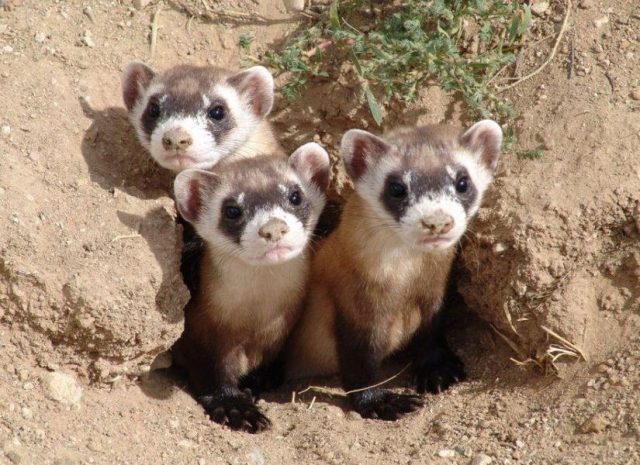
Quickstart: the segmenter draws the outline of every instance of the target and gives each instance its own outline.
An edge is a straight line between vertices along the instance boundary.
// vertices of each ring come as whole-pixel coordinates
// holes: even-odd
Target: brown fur
[[[342,215],[342,221],[335,232],[323,243],[313,259],[311,273],[313,277],[310,287],[308,306],[292,337],[289,350],[291,359],[289,370],[293,377],[333,374],[339,370],[336,349],[336,318],[338,314],[351,325],[373,335],[372,344],[379,347],[384,354],[388,355],[406,346],[423,321],[429,321],[437,310],[443,298],[454,253],[453,248],[439,252],[382,258],[379,253],[386,240],[396,240],[378,224],[372,223],[366,202],[355,192],[348,201]]]

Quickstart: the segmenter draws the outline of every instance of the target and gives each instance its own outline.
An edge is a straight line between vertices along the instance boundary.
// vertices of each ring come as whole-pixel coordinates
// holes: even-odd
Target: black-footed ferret
[[[345,167],[355,186],[355,191],[346,203],[339,226],[322,244],[313,258],[308,303],[287,347],[287,377],[294,378],[340,373],[344,387],[355,410],[365,417],[393,420],[422,406],[421,397],[396,393],[382,388],[368,388],[381,380],[379,371],[383,360],[404,347],[415,349],[413,363],[418,393],[440,391],[465,378],[463,363],[447,346],[438,318],[457,244],[480,205],[483,194],[491,182],[500,154],[502,131],[497,123],[485,119],[463,132],[445,125],[399,129],[381,138],[361,130],[350,130],[343,137],[341,147]]]
[[[325,202],[324,192],[329,182],[329,156],[318,144],[309,143],[296,150],[287,161],[277,156],[238,160],[220,165],[211,172],[189,169],[176,176],[174,191],[179,211],[186,220],[193,224],[207,246],[201,265],[201,285],[185,310],[185,331],[173,348],[174,361],[187,372],[194,394],[213,421],[250,432],[257,432],[269,426],[270,422],[257,408],[250,394],[241,389],[253,375],[268,374],[270,364],[276,360],[287,337],[298,318],[306,288],[309,263],[307,247]]]
[[[178,65],[158,74],[142,62],[134,61],[128,64],[122,75],[123,98],[139,140],[159,165],[175,172],[190,168],[210,169],[220,161],[229,158],[247,158],[262,154],[284,154],[265,118],[271,111],[274,100],[274,81],[268,70],[260,65],[236,73],[210,66]]]

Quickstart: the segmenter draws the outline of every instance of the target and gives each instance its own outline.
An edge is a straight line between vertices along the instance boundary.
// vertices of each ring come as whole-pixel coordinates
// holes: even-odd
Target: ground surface
[[[508,93],[522,115],[516,124],[522,150],[546,146],[543,160],[522,160],[513,153],[505,154],[494,190],[475,228],[466,263],[480,256],[481,269],[466,275],[463,291],[476,313],[497,323],[516,351],[485,323],[468,312],[458,312],[453,339],[468,368],[471,380],[440,396],[429,396],[424,410],[392,425],[363,419],[347,410],[342,397],[311,390],[292,401],[291,392],[306,386],[286,386],[261,404],[274,423],[273,430],[258,436],[233,433],[212,424],[177,381],[162,372],[134,376],[181,331],[179,310],[184,294],[172,262],[175,243],[171,201],[166,197],[167,176],[147,162],[126,120],[120,97],[119,74],[130,58],[149,59],[149,33],[156,2],[139,11],[128,1],[59,1],[3,0],[0,12],[0,352],[0,463],[47,464],[366,464],[493,463],[544,464],[640,464],[640,284],[640,255],[633,211],[640,194],[640,12],[632,1],[585,0],[573,9],[567,37],[554,62],[544,72]],[[180,61],[205,62],[236,68],[247,65],[236,45],[242,32],[256,36],[251,53],[255,58],[301,24],[275,0],[208,0],[212,6],[243,13],[254,12],[268,19],[236,23],[189,21],[184,13],[166,6],[158,16],[159,32],[154,66],[163,67]],[[345,128],[367,125],[366,111],[352,112],[343,106],[350,93],[322,83],[290,107],[281,101],[273,117],[288,149],[315,136],[335,154],[335,145]],[[543,324],[576,343],[590,361],[559,366],[561,378],[543,376],[532,361],[523,369],[510,360],[531,358]],[[390,109],[388,125],[461,120],[462,107],[436,87],[427,87],[415,107]],[[522,59],[525,69],[545,60],[552,37],[529,49]],[[562,2],[552,2],[546,17],[535,20],[558,26],[562,19]],[[504,307],[515,329],[511,335],[490,312]],[[565,64],[573,41],[575,73],[569,80]],[[403,378],[397,388],[410,385]]]

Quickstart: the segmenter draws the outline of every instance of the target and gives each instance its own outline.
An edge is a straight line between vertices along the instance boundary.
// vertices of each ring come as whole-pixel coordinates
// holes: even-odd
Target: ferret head
[[[274,99],[274,83],[271,74],[261,65],[233,74],[219,68],[182,65],[170,69],[163,73],[157,73],[141,62],[134,61],[127,66],[122,77],[123,98],[139,140],[160,166],[178,172],[188,168],[209,169],[222,159],[232,154],[246,142],[255,128],[271,110]]]
[[[498,124],[488,119],[477,123],[463,133],[444,127],[429,127],[398,130],[386,140],[361,130],[350,130],[342,137],[341,150],[346,169],[355,185],[356,192],[370,207],[374,221],[379,221],[400,236],[409,246],[424,250],[446,249],[456,244],[466,230],[468,222],[478,210],[484,192],[492,181],[499,157],[502,140],[502,130]]]
[[[174,189],[178,210],[185,219],[193,224],[201,237],[211,245],[217,257],[236,257],[251,265],[271,265],[289,260],[301,254],[310,239],[325,202],[324,192],[329,182],[329,158],[325,150],[317,144],[309,143],[296,150],[287,161],[277,157],[261,157],[253,159],[235,161],[220,167],[213,172],[191,169],[182,172],[175,178]]]

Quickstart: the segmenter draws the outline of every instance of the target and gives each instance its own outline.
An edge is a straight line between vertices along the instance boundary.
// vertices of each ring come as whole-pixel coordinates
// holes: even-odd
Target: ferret
[[[160,166],[175,172],[190,168],[210,169],[220,161],[229,158],[247,158],[262,154],[280,153],[285,156],[273,133],[271,126],[265,119],[272,109],[274,98],[274,79],[266,68],[257,66],[235,73],[217,67],[207,66],[179,65],[159,74],[140,61],[133,61],[127,65],[122,75],[123,99],[140,143]]]
[[[201,285],[185,310],[185,330],[173,349],[174,362],[186,370],[194,395],[213,421],[236,429],[256,433],[268,427],[270,422],[254,403],[251,391],[242,390],[243,386],[259,390],[271,382],[267,377],[282,378],[276,362],[282,347],[298,317],[306,290],[309,264],[308,248],[316,223],[325,203],[325,191],[329,183],[329,158],[325,150],[315,143],[309,143],[296,150],[287,160],[277,156],[263,156],[251,159],[242,159],[220,165],[211,172],[194,169],[183,170],[175,179],[174,191],[179,213],[192,224],[205,243],[205,251],[200,270]]]
[[[354,192],[347,201],[338,227],[320,246],[312,261],[310,288],[305,311],[293,333],[287,351],[287,377],[291,379],[339,373],[354,409],[364,417],[393,421],[423,405],[422,397],[412,394],[398,394],[386,389],[371,386],[381,381],[380,368],[386,358],[402,349],[412,350],[412,365],[418,393],[441,391],[466,377],[462,361],[448,347],[440,325],[441,307],[456,247],[480,205],[483,194],[492,181],[501,150],[502,132],[498,123],[484,119],[463,132],[449,126],[430,126],[398,129],[381,138],[361,130],[348,130],[341,142],[341,153],[347,173],[354,183]]]

